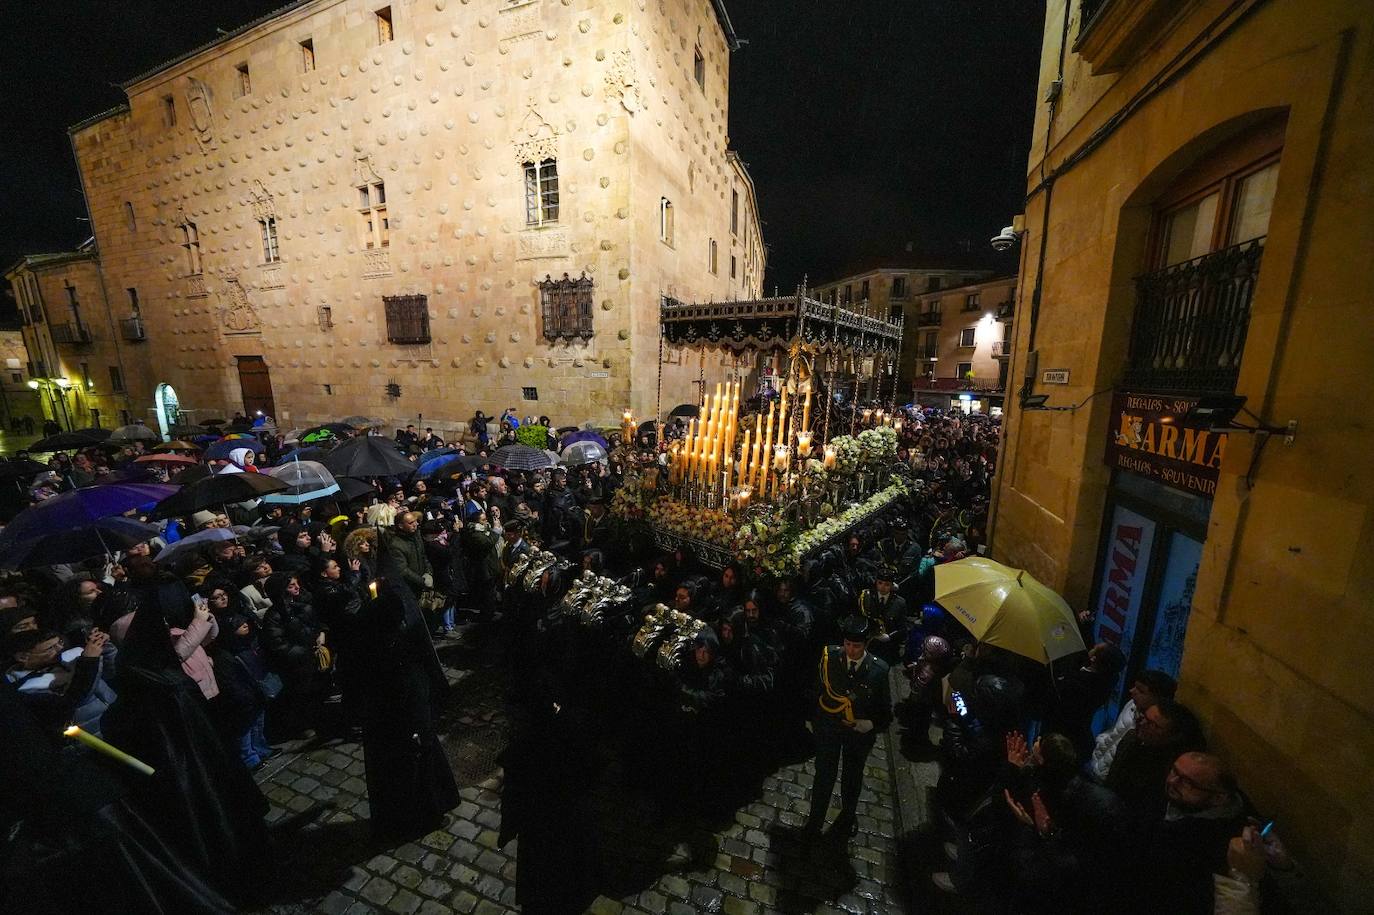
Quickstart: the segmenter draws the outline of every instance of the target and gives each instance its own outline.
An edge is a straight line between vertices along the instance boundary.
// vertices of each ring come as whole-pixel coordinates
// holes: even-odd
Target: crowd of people
[[[983,551],[985,507],[997,456],[998,424],[984,417],[907,408],[898,461],[924,481],[920,499],[897,506],[807,559],[798,577],[766,581],[739,564],[712,570],[685,548],[664,556],[610,518],[606,507],[639,466],[661,460],[671,434],[642,436],[585,465],[515,472],[490,463],[491,452],[542,428],[551,448],[560,440],[548,418],[473,415],[464,441],[449,446],[430,428],[403,427],[387,438],[418,472],[373,476],[360,491],[294,504],[246,501],[163,521],[156,537],[83,562],[27,566],[0,581],[0,631],[7,663],[0,712],[15,751],[0,754],[0,774],[9,784],[0,812],[16,848],[3,866],[57,911],[88,885],[67,877],[78,861],[120,861],[129,897],[210,910],[241,904],[267,861],[266,804],[250,774],[295,741],[350,735],[363,740],[373,830],[387,838],[430,830],[458,800],[435,730],[433,704],[448,686],[433,645],[475,627],[497,632],[515,729],[507,754],[502,841],[519,835],[520,895],[529,911],[563,911],[588,888],[592,843],[568,834],[580,796],[594,775],[593,733],[632,762],[625,769],[656,793],[664,819],[738,807],[780,761],[817,754],[806,837],[820,839],[837,780],[841,811],[825,833],[842,841],[855,831],[865,760],[895,716],[905,752],[938,757],[942,774],[934,795],[951,867],[934,876],[939,887],[1005,911],[1205,911],[1254,903],[1261,877],[1292,868],[1275,831],[1255,819],[1224,760],[1208,752],[1197,718],[1174,698],[1174,681],[1157,670],[1137,673],[1118,717],[1098,735],[1093,722],[1118,684],[1126,659],[1106,644],[1055,670],[976,641],[933,600],[935,566]],[[104,480],[166,480],[165,465],[136,463],[144,445],[57,453],[22,493],[31,504]],[[630,650],[645,608],[660,603],[704,623],[683,666],[665,669]],[[585,573],[610,576],[632,589],[630,609],[593,631],[559,613],[563,594]],[[213,473],[247,472],[291,459],[294,442],[265,423],[209,466]],[[139,778],[62,736],[72,723],[153,766],[155,775]],[[559,556],[534,584],[512,582],[511,570],[537,549]],[[420,474],[426,456],[443,447],[468,460]]]

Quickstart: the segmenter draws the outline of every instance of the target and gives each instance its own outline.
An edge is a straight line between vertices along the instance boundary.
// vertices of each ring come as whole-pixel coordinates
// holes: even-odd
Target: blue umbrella
[[[121,483],[112,485],[95,485],[78,488],[46,500],[20,512],[0,534],[0,552],[4,552],[19,544],[43,535],[82,527],[100,519],[123,513],[166,498],[178,491],[178,486],[162,484]]]
[[[209,543],[220,542],[236,539],[238,535],[235,531],[229,528],[207,528],[196,533],[187,536],[164,548],[156,557],[157,563],[164,563],[198,546]]]
[[[32,568],[82,560],[99,555],[107,555],[118,549],[125,549],[138,543],[146,542],[162,533],[159,527],[119,516],[111,516],[94,521],[81,528],[58,531],[36,537],[18,544],[0,559],[0,568],[7,569]]]
[[[237,450],[246,448],[258,453],[265,453],[265,448],[258,440],[251,438],[238,438],[218,441],[208,447],[204,454],[204,458],[210,460],[228,460],[231,452]]]
[[[440,462],[444,459],[459,453],[459,449],[451,446],[447,446],[427,451],[420,455],[418,466],[418,471],[423,473],[427,465]]]
[[[592,430],[581,430],[564,435],[560,441],[560,450],[564,449],[573,444],[580,442],[593,442],[605,449],[609,450],[609,443],[604,437]]]

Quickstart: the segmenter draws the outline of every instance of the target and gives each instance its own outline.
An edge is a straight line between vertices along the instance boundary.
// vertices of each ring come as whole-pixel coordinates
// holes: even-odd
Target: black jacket
[[[314,662],[314,652],[321,625],[312,605],[303,595],[300,599],[274,599],[273,606],[267,611],[262,621],[261,642],[272,668],[285,677],[298,676],[309,671]]]
[[[855,720],[870,719],[874,726],[870,736],[885,731],[891,723],[892,705],[887,663],[870,652],[866,653],[855,674],[850,675],[844,647],[830,646],[823,649],[817,676],[817,698],[815,728],[818,735],[848,733],[852,730],[841,723],[842,714],[826,712],[826,707],[835,707],[838,696],[849,700]]]

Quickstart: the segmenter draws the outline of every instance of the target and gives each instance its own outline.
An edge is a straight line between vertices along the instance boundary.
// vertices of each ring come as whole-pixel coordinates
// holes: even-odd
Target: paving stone
[[[720,912],[724,895],[716,888],[705,886],[695,886],[692,891],[691,900],[697,907],[699,911],[710,912]]]
[[[396,893],[396,885],[387,880],[379,877],[369,881],[362,889],[361,895],[369,901],[378,905],[385,905]]]
[[[467,915],[475,910],[479,902],[478,897],[473,893],[467,890],[463,890],[456,893],[450,898],[449,903],[453,911]]]
[[[318,903],[318,910],[329,915],[342,915],[355,900],[339,891],[333,891]]]
[[[757,902],[728,895],[724,900],[723,909],[725,915],[759,915],[761,908]]]
[[[471,840],[475,840],[481,831],[479,827],[473,822],[466,820],[459,820],[454,822],[450,828],[455,835]]]
[[[409,866],[403,865],[396,868],[389,876],[392,881],[403,887],[409,888],[413,888],[419,885],[423,878],[422,873]]]
[[[752,883],[749,887],[749,893],[750,897],[764,905],[772,906],[775,903],[777,895],[775,888],[764,883]]]
[[[361,901],[356,901],[346,910],[345,915],[373,915],[377,910],[371,906]]]
[[[624,906],[620,901],[611,899],[603,895],[597,897],[591,904],[586,911],[586,915],[620,915],[624,908]]]
[[[442,852],[448,849],[455,842],[455,837],[445,832],[439,831],[434,831],[423,837],[420,841],[424,845]]]
[[[508,911],[501,903],[487,899],[483,899],[479,902],[475,911],[477,915],[508,915]]]
[[[419,896],[407,889],[401,889],[390,901],[387,905],[387,909],[400,915],[413,915],[420,907],[423,901]]]
[[[693,906],[679,902],[670,903],[668,911],[669,915],[696,915],[697,910]]]
[[[687,881],[676,875],[667,875],[659,881],[658,887],[670,895],[681,899],[685,899],[689,897],[691,893],[691,886]]]
[[[505,858],[499,854],[490,850],[482,852],[477,859],[476,863],[477,867],[490,873],[498,873],[506,862]]]
[[[453,909],[447,905],[431,899],[423,902],[419,909],[418,915],[452,915]]]
[[[371,877],[371,875],[358,866],[349,867],[349,875],[343,882],[342,887],[356,893]]]
[[[748,882],[744,879],[733,873],[727,872],[721,872],[717,879],[717,884],[719,888],[727,893],[733,894],[739,896],[743,896],[747,895],[747,890]]]
[[[483,875],[477,882],[475,886],[476,891],[482,895],[492,898],[499,898],[506,887],[505,883],[497,877],[492,875]]]
[[[436,877],[430,876],[424,878],[417,888],[418,892],[425,896],[435,898],[445,898],[452,892],[452,888],[450,884]]]
[[[386,875],[396,868],[399,862],[394,858],[388,855],[380,854],[375,856],[367,862],[365,866],[375,874]]]
[[[640,893],[637,899],[638,906],[653,915],[660,915],[666,911],[668,903],[667,897],[662,893],[650,890]]]
[[[491,849],[497,848],[499,837],[497,831],[490,829],[480,831],[477,837],[478,844]]]
[[[424,849],[412,843],[405,843],[393,850],[394,856],[399,859],[413,864],[419,862],[425,853]]]

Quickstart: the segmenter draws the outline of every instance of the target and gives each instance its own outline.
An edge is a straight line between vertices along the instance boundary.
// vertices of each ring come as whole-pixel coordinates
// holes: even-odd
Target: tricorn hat
[[[842,636],[845,641],[862,642],[868,641],[869,621],[861,615],[853,614],[840,622]]]

